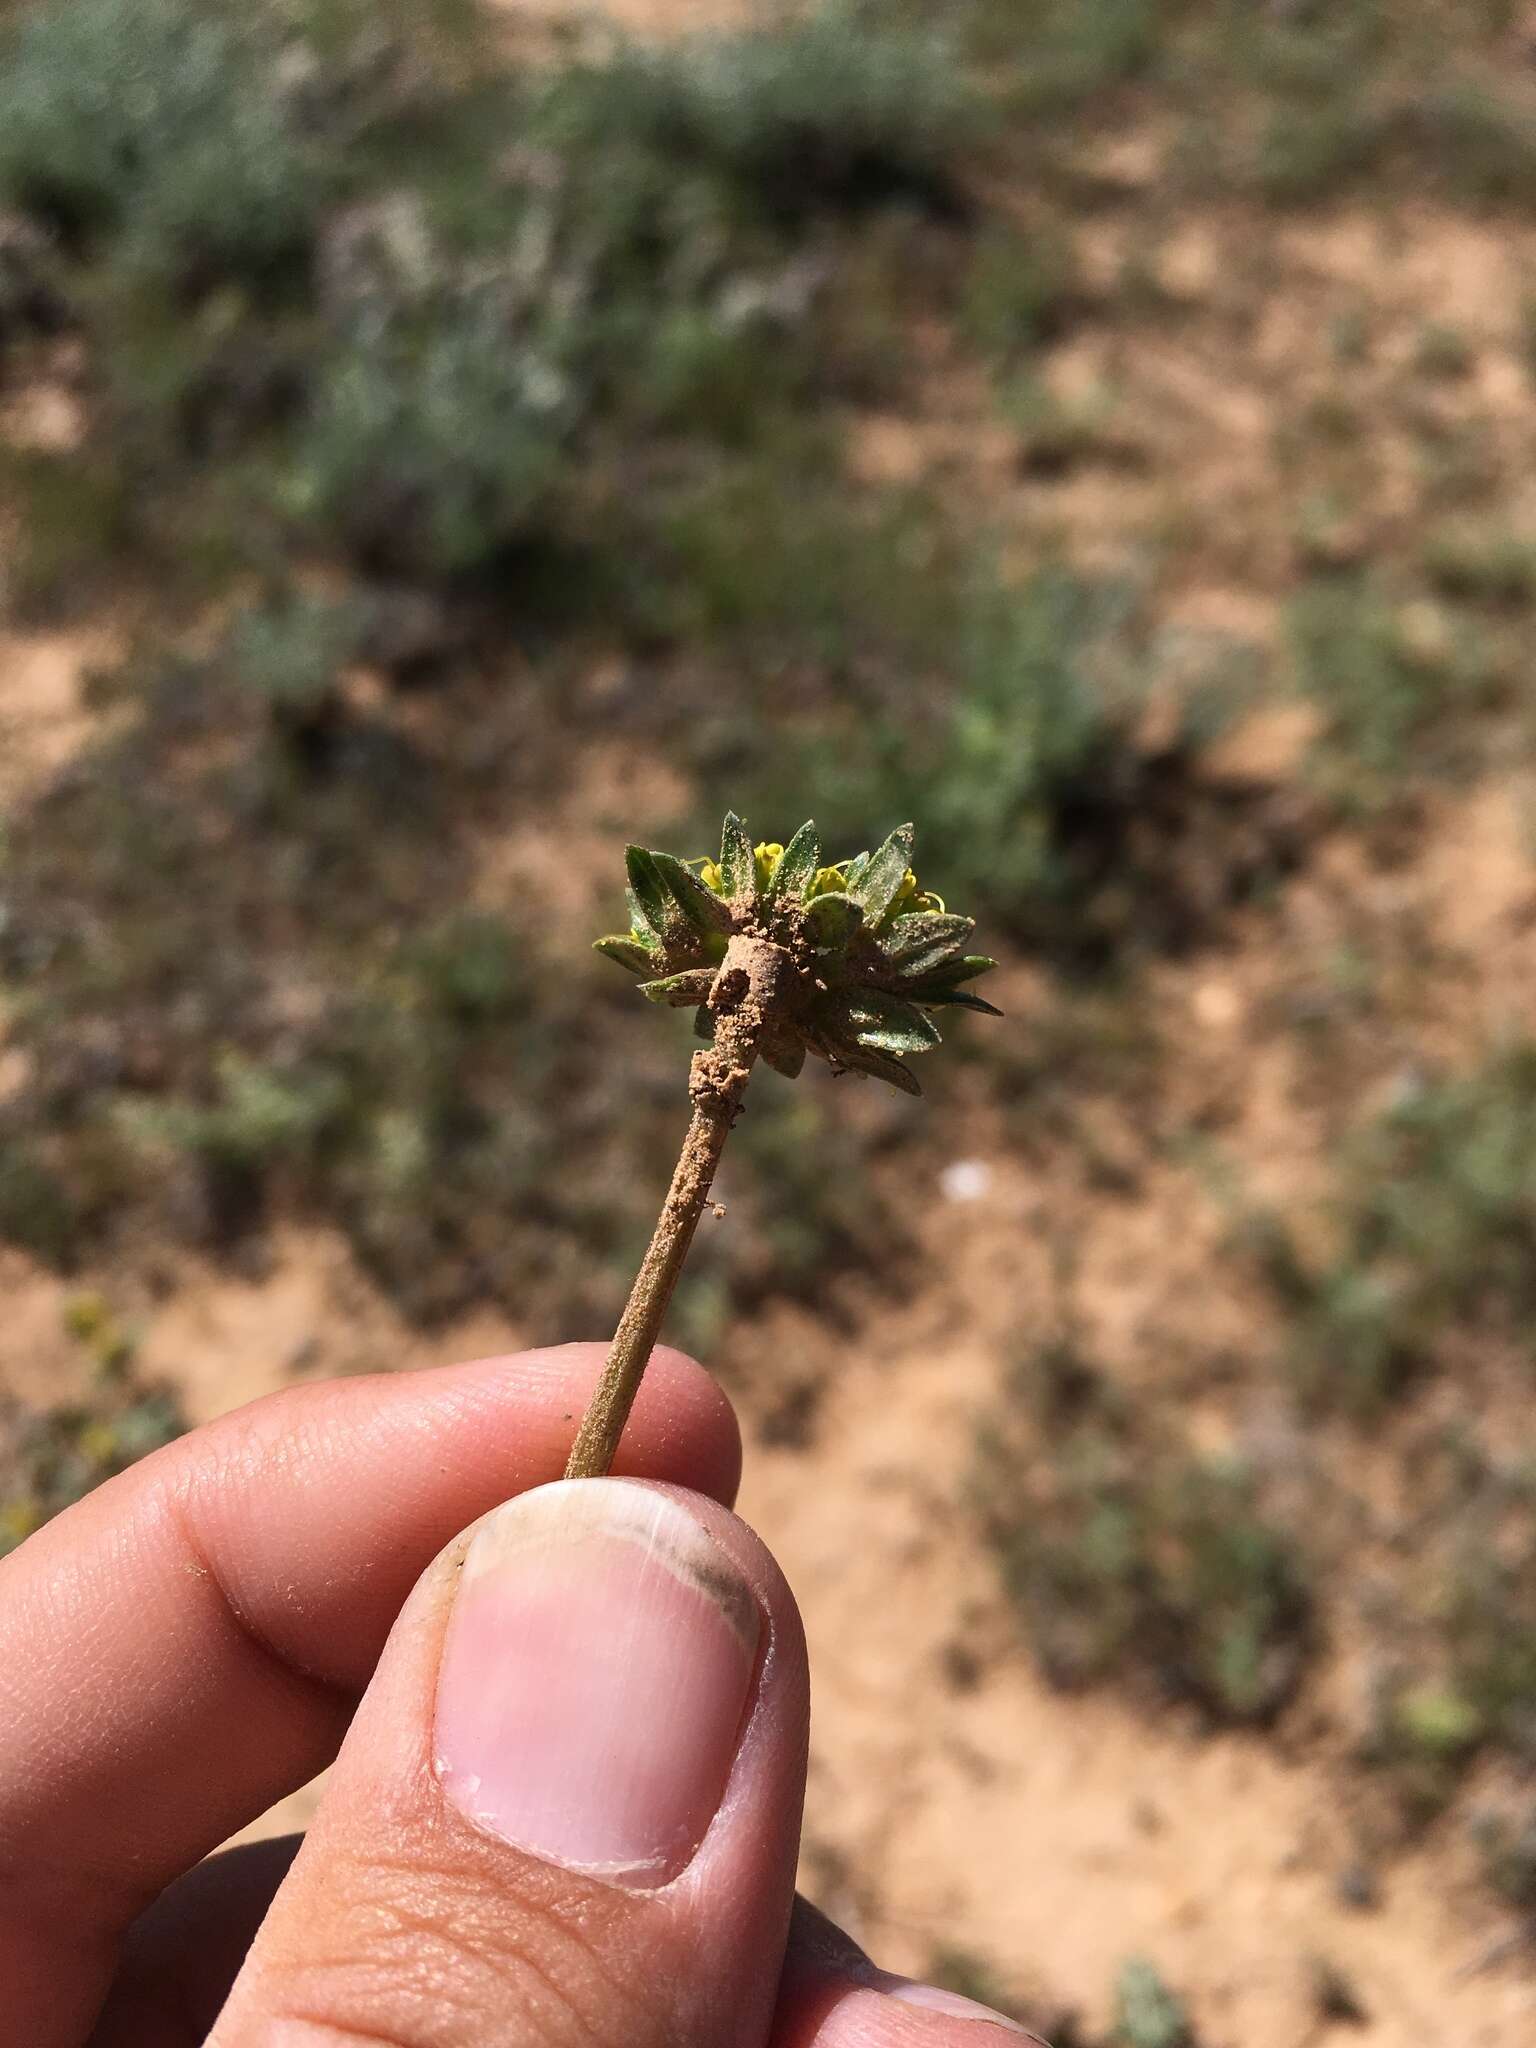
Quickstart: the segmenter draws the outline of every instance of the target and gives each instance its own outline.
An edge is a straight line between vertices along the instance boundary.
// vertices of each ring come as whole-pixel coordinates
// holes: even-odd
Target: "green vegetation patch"
[[[1331,1250],[1321,1257],[1303,1252],[1298,1234],[1277,1217],[1259,1219],[1255,1237],[1270,1281],[1287,1311],[1293,1355],[1304,1391],[1320,1403],[1368,1413],[1444,1357],[1447,1342],[1461,1332],[1526,1342],[1536,1311],[1536,1049],[1517,1040],[1465,1072],[1418,1080],[1343,1146],[1338,1163],[1339,1189],[1327,1221]]]
[[[991,1418],[979,1441],[986,1530],[997,1552],[1004,1584],[1043,1670],[1052,1683],[1072,1688],[1116,1677],[1149,1681],[1161,1696],[1191,1700],[1215,1721],[1261,1723],[1272,1719],[1293,1695],[1312,1647],[1312,1604],[1307,1572],[1293,1540],[1263,1512],[1256,1475],[1239,1463],[1201,1458],[1171,1439],[1068,1347],[1048,1347],[1021,1364],[1012,1399],[1037,1418],[1038,1441],[1005,1408]]]
[[[187,1423],[175,1392],[146,1380],[134,1364],[135,1338],[97,1294],[81,1293],[66,1304],[65,1328],[79,1349],[84,1383],[76,1398],[28,1411],[9,1401],[0,1404],[0,1557],[15,1547],[44,1522],[104,1481],[184,1432]]]

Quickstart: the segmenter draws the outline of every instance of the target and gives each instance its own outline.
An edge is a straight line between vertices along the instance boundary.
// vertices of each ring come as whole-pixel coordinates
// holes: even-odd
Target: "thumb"
[[[278,1894],[209,2039],[209,2048],[323,2048],[366,2040],[404,2048],[566,2048],[760,2048],[768,2033],[791,1903],[804,1778],[808,1706],[803,1636],[789,1591],[759,1541],[722,1507],[678,1488],[608,1478],[543,1485],[494,1511],[437,1558],[408,1599],[352,1726],[308,1840]]]

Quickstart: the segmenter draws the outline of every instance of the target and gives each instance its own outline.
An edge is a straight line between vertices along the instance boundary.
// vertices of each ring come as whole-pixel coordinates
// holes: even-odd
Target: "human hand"
[[[761,1543],[727,1510],[739,1477],[740,1444],[730,1407],[702,1369],[672,1351],[656,1355],[620,1450],[621,1477],[551,1486],[600,1363],[599,1347],[573,1345],[444,1370],[294,1388],[196,1431],[100,1488],[0,1563],[0,2015],[20,2048],[342,2048],[509,2048],[976,2048],[1009,2023],[949,1994],[889,1978],[793,1894],[808,1728],[805,1646],[791,1595]],[[337,1757],[309,1836],[201,1858]]]

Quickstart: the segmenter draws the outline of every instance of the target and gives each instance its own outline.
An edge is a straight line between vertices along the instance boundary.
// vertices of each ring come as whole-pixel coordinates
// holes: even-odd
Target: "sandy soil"
[[[1258,1739],[1204,1739],[1173,1716],[1158,1722],[1101,1698],[1065,1700],[1045,1690],[1012,1640],[964,1507],[974,1419],[994,1389],[994,1358],[1006,1340],[1030,1198],[1022,1185],[997,1200],[1016,1220],[977,1235],[968,1215],[936,1213],[934,1254],[957,1259],[971,1317],[959,1336],[940,1302],[860,1331],[835,1374],[812,1451],[755,1450],[742,1507],[774,1544],[805,1607],[817,1682],[807,1876],[882,1954],[918,1970],[937,1945],[971,1946],[1029,1995],[1039,2016],[1073,2007],[1106,2024],[1102,1993],[1127,1953],[1147,1952],[1193,1999],[1209,2042],[1289,2048],[1316,2038],[1315,1963],[1324,1958],[1346,1971],[1371,2019],[1360,2040],[1403,2048],[1440,2036],[1502,2048],[1523,2038],[1536,2012],[1536,1988],[1519,1975],[1469,1976],[1490,1942],[1486,1903],[1448,1883],[1444,1847],[1393,1867],[1381,1911],[1365,1916],[1341,1905],[1336,1884],[1356,1849],[1330,1772]],[[976,1660],[958,1689],[957,1645]]]
[[[91,730],[92,719],[82,702],[82,685],[91,666],[108,662],[113,652],[112,637],[95,627],[71,632],[9,633],[0,628],[0,804],[10,805],[64,763]]]

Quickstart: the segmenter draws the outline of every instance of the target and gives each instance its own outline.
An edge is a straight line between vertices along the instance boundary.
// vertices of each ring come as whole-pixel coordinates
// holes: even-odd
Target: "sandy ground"
[[[59,768],[90,730],[92,721],[82,702],[82,684],[91,665],[108,661],[113,650],[111,638],[96,628],[66,633],[9,633],[0,628],[0,806],[15,803],[27,789]]]

